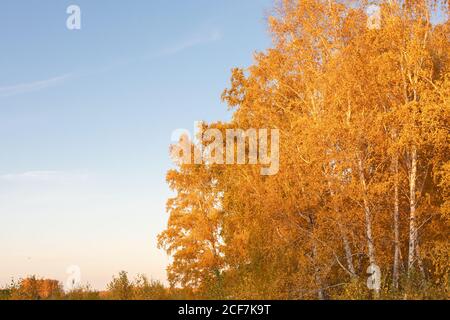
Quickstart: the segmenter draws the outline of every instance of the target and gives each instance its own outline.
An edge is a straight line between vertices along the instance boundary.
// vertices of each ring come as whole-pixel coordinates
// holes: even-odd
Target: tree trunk
[[[318,265],[317,264],[317,244],[315,239],[312,239],[312,258],[314,270],[314,275],[316,283],[316,284],[318,288],[317,292],[319,301],[320,300],[324,300],[325,296],[323,288],[323,284],[322,279],[320,273],[320,269]],[[309,219],[311,229],[311,233],[313,234],[315,227],[315,223],[314,218],[310,214]]]
[[[419,246],[419,240],[417,236],[416,243],[416,247],[415,251],[416,253],[416,257],[418,264],[421,276],[423,277],[421,278],[425,280],[426,276],[425,270],[422,259],[420,255]]]
[[[316,263],[317,251],[317,247],[314,239],[313,241],[313,249],[312,247],[313,253],[314,265],[315,273],[315,277],[316,283],[318,287],[319,288],[317,292],[318,294],[318,299],[320,300],[324,300],[325,298],[324,292],[322,287],[323,287],[322,279],[321,278],[320,274],[320,270]]]
[[[355,278],[356,274],[353,262],[353,257],[351,247],[346,234],[343,227],[342,228],[341,217],[342,217],[340,211],[336,208],[334,208],[335,213],[336,212],[338,228],[343,242],[347,265],[348,271],[353,275],[350,277]],[[328,185],[330,193],[333,198],[334,194],[334,193],[331,187],[331,183],[329,182],[328,181]]]
[[[409,243],[408,266],[408,275],[412,271],[416,255],[415,252],[417,245],[417,238],[416,215],[416,190],[417,168],[417,150],[416,146],[412,146],[411,151],[411,163],[409,185],[410,183],[410,216],[409,220],[410,224],[409,231]]]
[[[394,210],[393,214],[394,226],[394,252],[393,273],[393,288],[398,289],[399,272],[400,252],[399,229],[399,179],[398,175],[399,165],[398,155],[396,155],[394,159],[393,170],[394,168],[394,176],[395,174],[394,181]]]
[[[364,172],[364,168],[362,158],[358,154],[358,166],[361,183],[363,187],[363,201],[365,214],[366,230],[366,234],[368,249],[368,254],[370,265],[377,266],[376,256],[374,242],[372,232],[372,216],[367,195],[367,184]],[[374,294],[378,295],[380,289],[376,289]]]
[[[338,227],[339,227],[344,246],[344,249],[346,257],[347,266],[348,270],[352,273],[352,278],[356,278],[356,274],[353,262],[352,252],[347,236],[344,231],[340,222],[339,221]]]

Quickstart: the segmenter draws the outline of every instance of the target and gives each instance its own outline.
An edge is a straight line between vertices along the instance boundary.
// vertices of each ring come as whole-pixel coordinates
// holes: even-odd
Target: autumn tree
[[[170,283],[206,292],[205,288],[221,288],[210,297],[245,298],[303,299],[390,297],[411,298],[429,296],[445,297],[448,291],[449,207],[450,37],[449,21],[440,25],[432,24],[432,13],[438,6],[443,13],[448,12],[448,3],[424,0],[410,1],[367,1],[279,0],[268,20],[273,40],[273,47],[256,55],[254,64],[246,69],[233,69],[230,88],[224,91],[222,98],[234,112],[230,123],[213,123],[205,126],[219,130],[230,128],[275,128],[281,131],[279,173],[272,176],[261,176],[258,165],[192,164],[180,164],[168,173],[168,183],[177,194],[168,203],[169,220],[167,229],[159,237],[160,244],[174,257],[169,272]],[[371,291],[366,287],[367,269],[381,268],[381,286]],[[368,5],[377,5],[378,13],[375,20],[367,12]],[[192,144],[189,150],[193,153],[205,146]]]

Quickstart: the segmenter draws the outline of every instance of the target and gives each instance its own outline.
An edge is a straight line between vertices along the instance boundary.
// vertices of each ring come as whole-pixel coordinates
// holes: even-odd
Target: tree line
[[[176,195],[167,201],[168,227],[159,235],[159,245],[174,258],[167,271],[171,286],[190,289],[200,297],[232,299],[354,299],[385,298],[400,299],[447,298],[449,281],[450,156],[450,24],[448,19],[442,24],[433,23],[433,12],[449,13],[449,2],[429,0],[387,1],[281,0],[276,3],[268,23],[273,42],[272,47],[255,55],[253,64],[246,69],[233,69],[230,87],[224,91],[222,98],[233,112],[232,121],[203,124],[203,129],[217,129],[224,132],[228,129],[274,128],[280,131],[280,161],[278,175],[261,176],[260,165],[233,165],[180,163],[167,173],[167,182]],[[377,267],[380,271],[380,286],[371,290],[367,287],[368,267]],[[375,5],[379,11],[375,21],[366,13],[368,5]],[[192,143],[192,153],[205,147],[204,142]]]
[[[178,288],[167,288],[162,282],[149,279],[147,276],[140,274],[131,279],[126,271],[121,271],[117,275],[113,276],[111,281],[107,285],[106,290],[98,290],[94,289],[89,285],[76,285],[69,289],[65,289],[62,283],[56,280],[40,278],[32,276],[17,280],[12,280],[10,284],[0,288],[0,300],[181,300],[194,299],[195,297],[192,291]]]

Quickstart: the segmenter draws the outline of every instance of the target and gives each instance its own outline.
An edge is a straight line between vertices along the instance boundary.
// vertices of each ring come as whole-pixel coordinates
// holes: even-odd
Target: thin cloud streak
[[[62,83],[66,80],[72,77],[72,73],[63,75],[48,79],[27,83],[25,83],[9,86],[0,87],[0,97],[6,97],[23,94],[43,90],[50,87],[58,85]]]
[[[9,86],[0,87],[0,98],[7,97],[39,91],[62,84],[64,82],[69,78],[73,77],[73,73],[66,74],[48,79],[27,83],[25,83]],[[198,46],[218,41],[222,39],[222,33],[218,30],[214,30],[210,33],[205,35],[193,35],[182,41],[181,41],[174,45],[166,48],[155,54],[152,54],[149,58],[157,58],[169,56],[177,54],[185,50]],[[102,73],[109,71],[118,67],[127,65],[133,61],[122,61],[122,62],[101,68],[97,69],[93,69],[85,73],[84,76]]]
[[[27,171],[29,172],[6,174],[0,176],[0,182],[2,181],[19,183],[30,182],[63,182],[84,181],[88,180],[90,176],[87,174],[76,173],[60,171]]]
[[[127,60],[118,62],[101,68],[92,70],[81,75],[82,76],[92,75],[101,73],[108,72],[117,68],[126,66],[137,62],[141,62],[167,57],[178,54],[185,50],[198,46],[214,42],[219,41],[223,38],[222,33],[218,30],[214,30],[208,34],[201,34],[193,35],[179,42],[160,50]]]
[[[214,42],[218,41],[222,39],[222,35],[219,30],[215,30],[209,34],[205,35],[196,35],[182,41],[171,47],[165,49],[160,52],[157,56],[166,56],[173,55],[196,46]]]

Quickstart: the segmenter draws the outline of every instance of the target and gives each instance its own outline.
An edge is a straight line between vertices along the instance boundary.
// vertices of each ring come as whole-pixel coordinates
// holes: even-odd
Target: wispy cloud
[[[30,171],[26,172],[20,173],[15,173],[0,175],[0,181],[12,182],[16,183],[31,182],[63,182],[84,181],[89,179],[89,175],[69,172],[59,171]]]
[[[17,84],[16,85],[0,87],[0,97],[5,97],[22,94],[32,92],[39,91],[50,87],[55,86],[60,84],[72,76],[72,74],[67,74],[55,77],[49,79],[41,80],[33,82]]]
[[[177,42],[172,45],[162,49],[158,52],[154,53],[149,56],[142,57],[139,59],[134,59],[119,62],[111,65],[96,69],[91,69],[77,76],[86,76],[106,72],[121,66],[125,66],[136,60],[141,60],[151,58],[156,58],[174,55],[188,49],[198,46],[218,41],[222,39],[222,34],[218,29],[214,29],[208,33],[191,35]],[[62,84],[62,83],[75,75],[72,73],[66,74],[47,79],[7,86],[0,86],[0,98],[7,97],[39,91]]]
[[[214,30],[208,34],[196,35],[191,35],[190,37],[186,38],[175,44],[162,50],[157,56],[163,56],[172,55],[196,46],[214,42],[219,41],[222,37],[222,33],[218,30]]]

